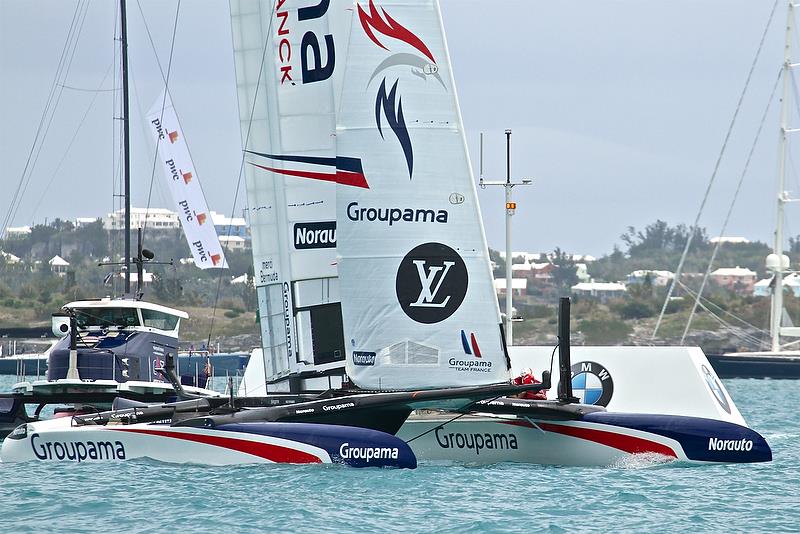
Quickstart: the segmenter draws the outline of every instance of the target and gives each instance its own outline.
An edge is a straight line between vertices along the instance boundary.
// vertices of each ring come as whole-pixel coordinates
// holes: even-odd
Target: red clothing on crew
[[[520,394],[519,398],[538,400],[546,400],[546,394],[547,390],[542,390],[538,391],[527,391]],[[531,374],[525,374],[514,378],[514,384],[518,385],[529,384],[537,384],[542,383]]]

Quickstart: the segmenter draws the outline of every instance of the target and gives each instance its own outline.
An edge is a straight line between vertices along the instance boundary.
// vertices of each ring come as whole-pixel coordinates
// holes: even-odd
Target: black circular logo
[[[468,284],[468,275],[465,263],[456,251],[445,245],[438,243],[425,243],[414,248],[404,257],[399,266],[396,278],[396,294],[401,307],[407,316],[417,322],[427,324],[437,323],[450,317],[460,306],[466,295]]]
[[[586,361],[576,363],[571,366],[572,378],[572,387],[573,395],[579,398],[581,403],[594,405],[607,406],[613,396],[614,388],[613,380],[609,372],[601,365],[595,362]]]

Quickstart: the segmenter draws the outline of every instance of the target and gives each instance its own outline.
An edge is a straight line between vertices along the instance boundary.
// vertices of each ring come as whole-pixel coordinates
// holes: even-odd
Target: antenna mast
[[[129,99],[128,76],[127,31],[126,6],[126,0],[120,0],[121,46],[122,80],[123,99],[121,120],[123,125],[123,169],[124,191],[124,259],[125,271],[124,275],[125,281],[125,295],[130,294],[130,276],[131,246],[130,237],[131,230],[130,209],[130,151],[129,128]]]

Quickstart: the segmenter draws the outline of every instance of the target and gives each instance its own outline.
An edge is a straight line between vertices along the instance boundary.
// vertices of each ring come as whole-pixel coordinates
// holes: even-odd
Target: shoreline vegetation
[[[571,288],[579,282],[575,257],[559,249],[539,254],[539,261],[549,263],[546,277],[528,277],[523,294],[514,296],[515,313],[525,320],[514,323],[514,344],[554,344],[556,339],[556,309],[559,296],[572,296],[572,328],[575,344],[608,345],[678,344],[695,299],[680,289],[669,304],[656,339],[650,339],[668,288],[654,283],[648,276],[632,284],[628,275],[636,270],[674,271],[690,232],[685,225],[670,226],[660,219],[641,230],[630,227],[620,237],[622,244],[596,260],[585,263],[588,276],[595,281],[626,283],[626,291],[622,295],[601,297],[571,294]],[[117,269],[97,266],[100,261],[119,261],[122,239],[121,232],[104,230],[101,220],[76,227],[72,222],[56,219],[52,223],[33,226],[27,235],[0,240],[0,328],[48,326],[52,314],[68,301],[121,294],[123,281]],[[155,252],[157,261],[174,260],[174,265],[153,265],[148,271],[153,277],[144,290],[148,300],[185,310],[191,316],[182,326],[181,345],[219,344],[221,350],[247,350],[259,344],[259,329],[255,311],[257,307],[250,249],[225,251],[230,268],[226,270],[200,270],[184,259],[192,256],[180,230],[148,230],[145,247]],[[697,310],[685,343],[713,352],[756,347],[744,345],[744,336],[765,340],[769,316],[769,297],[753,296],[752,289],[710,283],[704,292],[703,307]],[[723,243],[712,268],[737,266],[757,272],[759,280],[767,277],[764,261],[771,249],[762,242]],[[697,229],[685,265],[683,283],[696,290],[708,265],[714,246],[703,229]],[[790,317],[800,318],[800,299],[787,289],[785,304]],[[505,260],[499,252],[490,249],[495,278],[505,278]],[[789,240],[788,254],[794,264],[800,260],[800,236]],[[50,265],[55,255],[63,259],[68,265]],[[514,257],[512,264],[525,263],[526,257]],[[231,283],[245,274],[246,282]],[[500,307],[504,310],[505,297],[500,295]]]

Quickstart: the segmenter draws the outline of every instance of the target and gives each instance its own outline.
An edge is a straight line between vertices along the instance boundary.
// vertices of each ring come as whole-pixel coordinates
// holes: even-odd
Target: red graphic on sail
[[[185,184],[189,184],[193,177],[191,172],[184,172],[186,173],[182,173],[182,177],[185,183]]]
[[[211,257],[212,262],[215,267],[221,260],[221,255],[219,254],[212,254]]]
[[[171,131],[173,132],[168,132],[168,136],[171,144],[172,142],[173,144],[178,140],[179,136],[177,131]]]
[[[196,215],[197,220],[199,225],[203,225],[205,222],[207,218],[207,216],[205,213],[201,213]]]
[[[302,168],[298,167],[292,168],[278,167],[270,165],[262,165],[251,162],[247,162],[256,167],[281,175],[325,181],[368,189],[368,184],[364,174],[360,159],[340,156],[331,158],[296,155],[277,155],[246,151],[249,153],[276,161],[287,162],[291,164],[301,164],[312,168]]]
[[[434,63],[436,62],[431,52],[422,40],[409,30],[404,27],[396,21],[381,7],[383,18],[375,6],[373,0],[369,0],[369,14],[362,8],[360,4],[357,4],[358,13],[361,24],[366,34],[375,44],[384,49],[389,50],[386,46],[382,44],[373,31],[373,29],[382,34],[407,43],[419,51]]]
[[[474,333],[470,334],[471,339],[471,343],[474,353],[476,357],[480,358],[483,356],[482,355],[478,346],[476,338]]]

